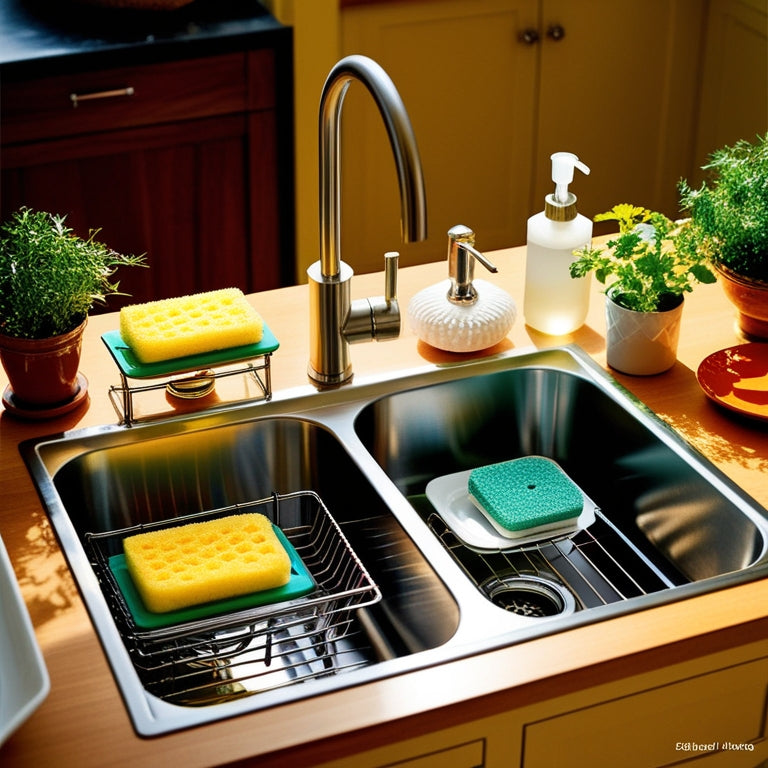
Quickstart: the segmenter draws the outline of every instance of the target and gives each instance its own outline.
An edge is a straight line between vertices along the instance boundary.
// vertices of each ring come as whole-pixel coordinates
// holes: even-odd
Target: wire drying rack
[[[371,657],[364,631],[357,621],[356,610],[380,601],[382,595],[319,496],[312,491],[300,491],[181,517],[108,532],[86,534],[86,548],[125,645],[146,690],[167,701],[188,706],[206,705],[287,685],[336,674],[370,663]],[[308,595],[287,601],[152,629],[138,628],[109,564],[110,556],[121,553],[123,538],[150,530],[251,512],[261,512],[282,530],[316,583],[316,589]]]
[[[495,603],[510,612],[533,617],[543,617],[561,613],[570,600],[575,610],[605,605],[671,587],[679,583],[648,559],[598,508],[595,512],[595,521],[587,528],[571,534],[497,551],[480,551],[466,546],[427,501],[421,500],[420,507],[429,527],[476,587]]]

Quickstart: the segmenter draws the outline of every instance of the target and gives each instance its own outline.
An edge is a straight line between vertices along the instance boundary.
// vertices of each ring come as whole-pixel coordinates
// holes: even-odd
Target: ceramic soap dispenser
[[[466,226],[458,225],[448,230],[448,280],[432,285],[416,294],[409,303],[408,312],[410,326],[421,340],[439,349],[452,352],[473,352],[491,347],[499,342],[507,335],[515,320],[517,312],[515,302],[507,292],[489,282],[481,280],[473,281],[475,260],[491,272],[498,272],[497,268],[474,246],[475,233]]]

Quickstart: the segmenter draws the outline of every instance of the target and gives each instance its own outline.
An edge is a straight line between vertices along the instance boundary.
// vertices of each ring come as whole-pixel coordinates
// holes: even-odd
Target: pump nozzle
[[[555,190],[554,197],[555,201],[561,204],[566,204],[568,201],[568,185],[573,181],[574,173],[574,168],[577,168],[586,175],[589,175],[590,170],[575,154],[567,152],[558,152],[551,155],[552,167],[552,179],[555,183]]]

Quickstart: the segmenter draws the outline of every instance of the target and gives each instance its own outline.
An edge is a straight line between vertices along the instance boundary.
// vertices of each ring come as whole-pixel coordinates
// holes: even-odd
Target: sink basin
[[[192,429],[171,424],[82,436],[36,445],[32,455],[52,470],[47,488],[51,517],[140,733],[149,734],[210,719],[210,704],[226,702],[233,711],[242,707],[240,699],[247,699],[247,709],[269,705],[306,692],[310,680],[326,691],[354,669],[374,666],[377,661],[407,656],[444,644],[456,631],[459,613],[457,603],[335,436],[326,427],[302,418],[272,417]],[[336,623],[316,628],[301,599],[278,616],[265,609],[210,629],[195,624],[176,634],[172,630],[146,631],[132,626],[109,575],[108,558],[119,551],[120,532],[213,510],[271,512],[273,494],[279,494],[281,511],[276,520],[293,542],[291,531],[309,528],[323,511],[310,498],[297,501],[290,496],[309,490],[320,499],[352,551],[364,555],[364,567],[381,593],[381,599],[359,608],[354,598],[352,619],[343,610],[319,620]],[[324,564],[321,550],[319,569],[351,569],[349,558],[333,555]],[[328,548],[329,525],[311,535],[322,540],[317,549]],[[153,717],[147,720],[146,699],[152,699]],[[328,651],[328,632],[334,632],[334,651]],[[222,650],[210,651],[215,636]]]
[[[530,575],[567,589],[584,609],[749,569],[766,558],[766,520],[753,513],[751,506],[723,483],[714,483],[709,468],[665,427],[642,412],[615,388],[585,377],[581,371],[545,364],[511,368],[495,373],[464,378],[384,396],[362,409],[356,420],[356,429],[366,447],[403,494],[408,497],[481,590],[487,592],[486,583],[499,590],[498,579],[506,577],[510,586]],[[427,484],[438,477],[524,456],[543,456],[555,461],[598,508],[597,519],[587,530],[558,540],[515,548],[510,541],[503,554],[481,551],[458,540],[446,519],[424,495]],[[543,596],[541,611],[553,610],[560,598]]]
[[[310,388],[275,395],[272,401],[137,425],[93,428],[25,443],[21,449],[73,573],[137,731],[148,737],[425,667],[759,577],[768,574],[768,514],[574,346],[560,349],[507,354],[473,363],[415,370],[397,378],[380,377],[322,394]],[[121,548],[120,539],[140,526],[160,526],[190,515],[222,514],[252,508],[265,509],[296,544],[318,518],[339,535],[345,559],[337,562],[329,544],[315,548],[324,570],[362,573],[372,586],[322,600],[305,598],[153,631],[133,628],[105,562]],[[555,460],[594,505],[594,520],[578,531],[535,542],[485,549],[467,544],[427,495],[427,485],[436,478],[495,462],[532,454]]]

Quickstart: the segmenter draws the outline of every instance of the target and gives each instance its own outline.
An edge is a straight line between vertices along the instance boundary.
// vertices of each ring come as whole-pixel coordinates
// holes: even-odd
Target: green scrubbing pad
[[[544,457],[531,456],[479,467],[470,473],[468,484],[469,495],[473,502],[502,535],[512,538],[536,532],[563,528],[571,522],[575,523],[584,506],[584,496],[578,488],[555,462]]]

